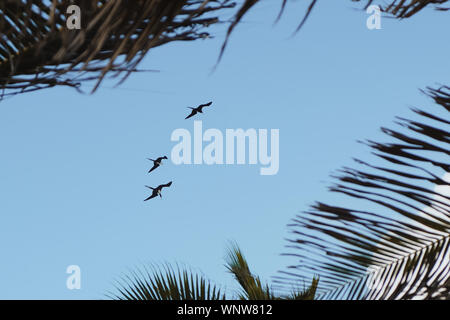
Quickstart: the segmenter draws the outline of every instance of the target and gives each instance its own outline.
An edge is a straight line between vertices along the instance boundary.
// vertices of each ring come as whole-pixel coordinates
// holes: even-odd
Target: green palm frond
[[[321,280],[317,290],[319,297],[323,299],[410,299],[414,298],[429,299],[448,298],[450,294],[450,151],[450,87],[435,89],[428,88],[426,92],[440,108],[431,113],[418,109],[412,109],[421,120],[410,120],[398,117],[396,123],[407,132],[383,128],[383,132],[396,141],[391,143],[367,142],[374,154],[384,165],[374,165],[356,159],[360,166],[370,170],[343,168],[331,190],[362,202],[360,209],[351,209],[319,202],[306,212],[296,217],[290,226],[294,237],[288,246],[292,251],[288,255],[298,258],[300,263],[276,278],[276,282],[283,285],[290,284],[294,280],[311,278],[311,274],[320,274]]]
[[[140,270],[132,271],[130,275],[123,276],[121,280],[117,281],[116,288],[117,293],[110,293],[107,297],[120,300],[225,300],[225,295],[217,286],[213,284],[202,275],[188,270],[182,270],[179,268],[174,269],[168,264],[163,267],[153,267],[150,269],[144,267],[144,270]]]
[[[228,255],[226,261],[226,267],[234,276],[240,285],[242,292],[239,296],[241,300],[268,300],[275,299],[275,295],[271,291],[268,285],[264,285],[258,276],[254,276],[251,272],[247,262],[244,256],[238,246],[234,245],[229,249]]]
[[[241,300],[277,300],[281,299],[298,300],[312,300],[314,299],[319,279],[313,277],[311,286],[303,290],[296,290],[287,296],[277,296],[268,284],[264,284],[258,276],[252,274],[246,259],[239,247],[234,243],[230,248],[226,260],[226,267],[234,276],[241,288],[241,293],[238,295]]]
[[[226,295],[220,288],[213,284],[203,276],[190,270],[177,268],[175,269],[167,264],[162,267],[155,267],[140,269],[133,271],[116,281],[115,292],[110,292],[107,297],[117,300],[226,300]],[[280,299],[301,300],[314,300],[315,294],[318,283],[318,279],[314,278],[311,286],[302,290],[293,290],[290,295],[280,297],[275,295],[266,283],[264,286],[259,277],[252,275],[246,259],[237,245],[233,245],[229,251],[227,259],[227,268],[235,277],[242,289],[242,293],[238,293],[238,298],[244,300],[276,300]]]
[[[319,278],[318,277],[314,277],[313,276],[311,285],[307,288],[303,288],[302,290],[296,289],[298,290],[292,290],[292,292],[285,297],[285,299],[290,300],[314,300],[316,297],[316,293],[319,282]]]

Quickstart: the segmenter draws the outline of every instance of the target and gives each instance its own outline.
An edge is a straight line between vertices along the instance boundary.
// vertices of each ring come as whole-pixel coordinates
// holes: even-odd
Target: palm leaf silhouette
[[[89,80],[96,80],[96,84],[92,90],[93,93],[108,74],[114,77],[121,76],[120,82],[124,81],[131,73],[139,71],[138,65],[151,49],[174,41],[189,41],[208,38],[212,35],[207,31],[209,26],[220,22],[219,17],[223,10],[233,8],[237,1],[227,0],[173,0],[169,1],[149,0],[126,1],[122,0],[78,1],[77,5],[81,8],[81,18],[82,28],[78,30],[69,30],[66,26],[66,10],[74,2],[70,0],[7,0],[0,2],[0,86],[1,97],[57,86],[68,86],[79,90],[82,83]],[[449,10],[443,6],[448,0],[391,0],[388,5],[382,7],[383,11],[397,18],[408,18],[431,4],[440,10]],[[232,31],[243,18],[260,0],[244,0],[233,18],[219,56],[222,56]],[[311,0],[297,30],[300,29],[319,1]],[[280,0],[281,8],[278,19],[283,12],[288,1]],[[376,2],[372,0],[364,0],[366,6]]]
[[[442,87],[438,89],[427,88],[426,92],[442,109],[431,113],[418,109],[412,109],[423,120],[417,121],[398,117],[396,122],[405,129],[406,133],[382,127],[383,132],[397,141],[393,143],[380,143],[367,141],[375,156],[388,165],[379,167],[356,159],[359,165],[371,170],[343,168],[336,177],[337,183],[330,190],[361,201],[366,209],[351,209],[318,202],[311,209],[295,218],[290,226],[294,236],[288,247],[295,250],[287,254],[300,260],[298,265],[290,267],[290,271],[282,271],[275,281],[283,287],[303,278],[311,278],[310,274],[320,274],[321,280],[317,291],[320,299],[409,299],[416,298],[429,299],[448,298],[450,290],[450,186],[449,144],[450,140],[448,113],[450,109],[450,87]]]
[[[116,289],[117,293],[113,293],[107,294],[111,298],[121,300],[222,300],[226,297],[217,286],[213,284],[202,275],[188,270],[175,269],[168,264],[160,268],[156,267],[139,269],[130,273],[117,282]]]
[[[137,66],[150,49],[175,41],[189,41],[207,38],[211,35],[204,29],[220,21],[214,12],[235,6],[231,0],[215,1],[177,0],[170,1],[148,0],[125,1],[121,0],[81,1],[77,3],[81,10],[81,20],[82,26],[80,30],[69,30],[66,26],[66,10],[74,2],[69,0],[46,1],[42,0],[8,0],[0,2],[0,89],[9,90],[4,94],[16,94],[61,85],[78,88],[81,82],[88,80],[97,80],[94,91],[108,73],[114,76],[123,75],[122,81],[131,73],[138,71]]]
[[[112,299],[125,300],[226,300],[226,295],[218,286],[214,285],[202,275],[189,270],[177,268],[175,269],[168,264],[161,267],[155,267],[140,269],[133,271],[128,275],[123,276],[115,285],[115,291],[106,295]],[[300,290],[292,290],[290,294],[286,296],[276,296],[268,285],[264,285],[258,276],[253,275],[250,271],[247,261],[242,252],[236,244],[233,244],[228,253],[226,264],[226,268],[232,273],[239,284],[242,292],[237,295],[239,299],[246,300],[276,300],[280,299],[301,300],[313,300],[319,280],[314,278],[310,287]]]
[[[449,1],[447,0],[407,0],[409,1],[401,0],[397,0],[393,1],[391,0],[388,4],[384,4],[381,6],[381,10],[398,18],[408,18],[412,16],[420,11],[426,7],[431,5],[435,7],[436,10],[443,11],[449,10],[449,8],[442,5]],[[367,6],[368,6],[376,1],[371,0],[367,0]]]
[[[450,10],[450,8],[443,5],[450,0],[390,0],[387,4],[381,1],[367,0],[351,0],[354,2],[361,2],[365,3],[365,9],[374,4],[379,4],[381,11],[398,19],[410,18],[411,17],[426,7],[431,5],[435,7],[436,10],[443,11]],[[220,56],[222,56],[227,44],[229,37],[233,30],[251,8],[261,1],[259,0],[245,0],[245,1],[238,12],[235,16],[230,27],[229,27],[226,40],[222,46]],[[296,30],[297,33],[303,26],[315,7],[320,1],[318,0],[309,0],[309,4],[304,15],[301,20]],[[277,18],[277,22],[285,10],[288,0],[280,0],[281,4],[281,8]]]
[[[296,288],[292,290],[289,295],[281,296],[277,295],[272,288],[270,288],[268,284],[264,284],[262,280],[251,272],[249,266],[245,257],[240,249],[236,244],[232,244],[231,249],[230,247],[226,261],[226,267],[230,273],[232,273],[234,277],[240,285],[241,291],[238,295],[239,299],[244,300],[310,300],[314,300],[319,279],[317,278],[313,278],[309,287],[301,289]]]

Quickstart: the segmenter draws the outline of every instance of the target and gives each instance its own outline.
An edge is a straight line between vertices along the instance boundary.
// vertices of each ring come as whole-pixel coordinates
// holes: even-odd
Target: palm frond
[[[355,209],[318,202],[309,210],[297,216],[290,225],[294,238],[289,241],[290,255],[298,259],[299,263],[277,276],[275,282],[283,286],[290,285],[298,279],[310,279],[313,274],[320,274],[321,280],[317,290],[320,299],[433,299],[448,298],[450,293],[450,157],[450,123],[449,119],[450,105],[450,88],[445,86],[438,89],[427,88],[426,92],[440,108],[431,113],[418,109],[412,109],[421,120],[410,120],[398,117],[396,123],[407,132],[383,128],[383,132],[396,141],[391,143],[367,142],[376,158],[386,165],[375,165],[356,159],[359,166],[370,169],[355,169],[344,167],[336,177],[337,183],[329,190],[360,201],[362,207]]]
[[[76,2],[81,9],[81,21],[82,25],[80,30],[69,30],[66,26],[66,9],[74,2],[70,0],[47,1],[43,0],[8,0],[0,2],[0,88],[7,94],[16,94],[60,85],[78,88],[83,81],[97,80],[95,90],[107,74],[114,76],[123,75],[122,82],[130,73],[138,71],[137,67],[147,52],[151,49],[173,41],[191,41],[211,37],[205,28],[219,22],[216,12],[236,6],[231,0],[211,0],[207,1],[187,0],[162,1],[156,0],[137,0],[133,1],[115,0],[90,1],[86,0]]]
[[[115,287],[115,292],[108,292],[107,297],[118,300],[226,300],[226,294],[219,288],[201,275],[190,270],[182,270],[178,267],[175,269],[167,264],[162,267],[141,268],[129,273],[116,282]],[[318,283],[318,279],[314,278],[310,287],[299,290],[293,290],[290,295],[279,297],[274,294],[267,284],[263,285],[259,277],[252,275],[246,259],[237,245],[233,245],[229,251],[226,266],[229,271],[234,274],[235,278],[240,284],[242,291],[238,296],[241,300],[278,300],[282,299],[299,300],[314,300],[316,291]]]
[[[367,8],[373,4],[378,4],[383,12],[399,19],[407,18],[411,17],[428,6],[434,6],[436,10],[443,11],[450,10],[450,8],[443,5],[450,0],[390,0],[387,5],[384,1],[367,0],[351,0],[354,2],[365,2],[365,8]],[[260,0],[245,0],[239,11],[235,16],[228,30],[226,39],[223,44],[219,57],[219,61],[223,54],[227,45],[230,36],[232,32],[242,19]],[[319,0],[309,0],[309,4],[295,32],[297,32],[301,29],[312,12],[319,2]],[[280,0],[281,4],[281,8],[276,21],[280,19],[286,7],[288,0]]]
[[[225,295],[217,286],[213,284],[202,275],[188,270],[175,269],[168,265],[161,267],[154,267],[150,268],[144,267],[144,270],[138,269],[123,277],[121,280],[117,281],[115,293],[109,293],[107,297],[120,300],[225,300]]]
[[[169,1],[149,0],[127,1],[123,0],[77,1],[77,5],[81,8],[81,20],[82,26],[80,30],[70,30],[66,27],[67,9],[74,2],[70,0],[5,0],[0,3],[0,87],[1,97],[58,86],[68,86],[79,90],[84,81],[95,80],[94,92],[107,75],[114,77],[122,76],[120,82],[124,81],[131,73],[139,71],[137,67],[147,53],[153,48],[175,41],[190,41],[212,37],[207,28],[220,22],[219,17],[223,10],[233,8],[237,2],[230,0],[173,0]],[[408,18],[431,4],[440,10],[449,10],[443,6],[448,0],[391,0],[389,4],[382,7],[383,11],[399,18]],[[260,0],[244,0],[234,16],[228,29],[219,57],[223,54],[231,34],[236,26],[242,19]],[[297,29],[301,28],[319,0],[310,0],[309,5]],[[277,20],[282,15],[288,0],[280,0],[281,8]],[[367,6],[376,2],[372,0],[354,0],[366,2]]]
[[[316,297],[316,293],[319,282],[319,278],[317,277],[313,277],[312,282],[309,288],[304,288],[301,290],[297,289],[292,291],[285,299],[290,300],[314,300]]]
[[[263,284],[260,278],[252,273],[245,257],[240,249],[236,244],[232,244],[228,252],[226,260],[226,267],[234,276],[241,288],[241,293],[237,294],[241,300],[279,300],[283,299],[296,300],[312,300],[314,299],[319,279],[313,277],[311,286],[302,290],[297,289],[292,291],[288,296],[277,296],[268,284]]]
[[[386,6],[384,3],[380,5],[382,11],[395,17],[400,19],[407,18],[411,17],[419,12],[423,9],[428,6],[433,6],[437,10],[442,11],[446,11],[450,9],[449,7],[442,6],[449,1],[447,0],[391,0]],[[364,0],[368,2],[367,3],[366,7],[376,2],[373,0]],[[356,1],[362,1],[358,0]]]
[[[234,276],[240,285],[242,292],[239,296],[241,300],[268,300],[275,299],[274,295],[271,291],[268,285],[264,285],[258,276],[254,276],[251,272],[247,262],[243,254],[237,245],[233,245],[229,250],[228,255],[226,261],[226,267]]]

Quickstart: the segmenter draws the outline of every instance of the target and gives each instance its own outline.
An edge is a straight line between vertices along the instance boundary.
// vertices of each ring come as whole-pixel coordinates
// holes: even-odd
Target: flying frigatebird
[[[196,108],[189,107],[187,108],[192,109],[191,114],[186,117],[185,119],[187,119],[197,114],[198,113],[203,113],[202,108],[205,107],[210,106],[212,103],[212,101],[205,104],[201,104]]]
[[[152,193],[147,199],[143,200],[146,201],[158,196],[159,195],[162,199],[161,190],[165,187],[170,187],[172,183],[172,181],[170,181],[170,182],[166,184],[160,185],[159,186],[155,188],[148,186],[146,186],[147,188],[152,189]]]
[[[153,167],[147,172],[149,173],[153,171],[153,170],[157,168],[161,165],[162,165],[162,160],[164,159],[168,159],[167,156],[162,156],[164,157],[159,157],[155,160],[153,159],[147,158],[148,160],[153,161]]]

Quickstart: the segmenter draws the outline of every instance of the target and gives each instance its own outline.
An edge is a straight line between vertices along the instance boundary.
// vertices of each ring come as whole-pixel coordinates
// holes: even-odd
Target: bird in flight
[[[156,169],[157,168],[161,165],[162,165],[162,160],[164,159],[168,159],[167,156],[162,156],[164,157],[159,157],[155,160],[153,159],[147,158],[148,160],[153,161],[153,167],[147,172],[149,173]]]
[[[147,188],[152,189],[152,194],[147,198],[143,201],[146,201],[158,196],[159,195],[162,199],[161,190],[165,187],[170,187],[172,183],[172,181],[170,181],[170,182],[166,184],[160,185],[159,186],[155,188],[148,186],[146,186]]]
[[[212,101],[205,104],[201,104],[196,108],[189,107],[187,108],[192,109],[191,114],[186,117],[185,119],[187,119],[197,114],[198,113],[203,113],[202,108],[204,107],[211,106],[212,102]]]

